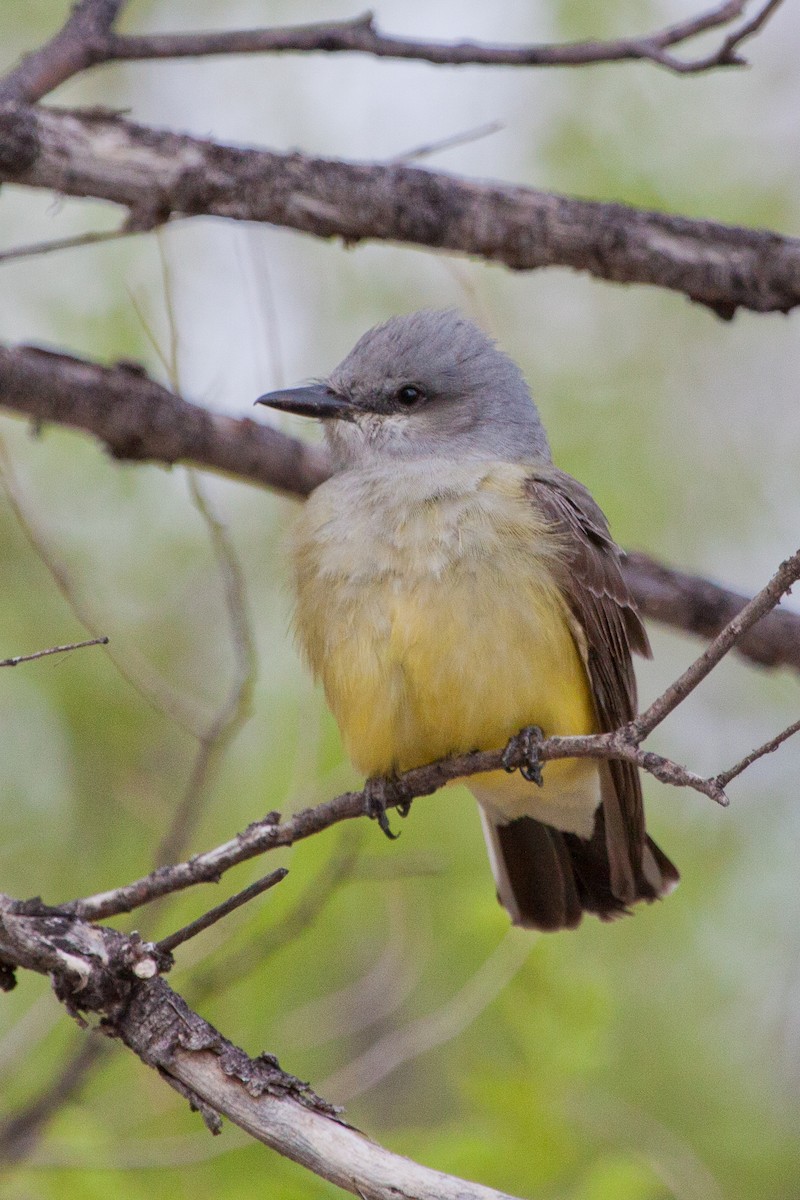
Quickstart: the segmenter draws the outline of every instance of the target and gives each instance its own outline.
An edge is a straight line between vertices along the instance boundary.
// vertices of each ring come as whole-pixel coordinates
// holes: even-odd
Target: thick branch
[[[0,406],[40,423],[52,422],[80,429],[100,439],[116,458],[172,464],[178,462],[209,468],[301,497],[326,478],[330,469],[323,450],[288,437],[271,427],[215,414],[188,403],[147,377],[141,369],[123,365],[108,367],[28,347],[0,347]],[[668,568],[642,554],[632,554],[625,562],[626,579],[645,616],[706,639],[713,638],[749,602],[746,597],[702,578]],[[736,651],[752,662],[771,667],[788,666],[800,671],[800,615],[781,609],[766,615],[737,642]]]
[[[729,318],[740,306],[761,312],[790,310],[800,302],[800,240],[771,233],[642,210],[619,204],[580,200],[526,188],[464,179],[401,164],[360,164],[233,147],[145,127],[105,114],[68,112],[10,103],[0,107],[0,180],[76,195],[109,200],[129,208],[134,228],[149,228],[173,214],[202,214],[266,222],[353,244],[368,239],[444,249],[502,263],[518,271],[565,265],[617,283],[642,283],[675,290]]]
[[[162,979],[149,976],[153,948],[112,931],[53,914],[28,912],[5,897],[0,897],[0,959],[8,970],[19,966],[52,976],[56,993],[71,1012],[92,1012],[103,1016],[103,1029],[120,1040],[197,1107],[214,1132],[220,1128],[219,1116],[226,1116],[252,1136],[338,1186],[369,1200],[395,1200],[401,1195],[411,1200],[514,1200],[500,1192],[431,1170],[386,1150],[346,1124],[333,1109],[298,1080],[282,1071],[271,1055],[251,1059],[191,1010]]]
[[[51,422],[85,430],[101,440],[116,459],[171,463],[182,462],[213,469],[287,492],[309,491],[328,474],[325,456],[318,448],[259,425],[249,419],[234,419],[190,404],[149,378],[139,366],[122,363],[110,368],[36,348],[0,346],[0,405],[31,417],[35,422]]]

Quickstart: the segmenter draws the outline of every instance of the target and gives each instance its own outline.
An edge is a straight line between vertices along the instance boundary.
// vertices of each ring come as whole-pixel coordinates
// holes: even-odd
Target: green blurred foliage
[[[473,802],[461,788],[416,803],[395,844],[371,827],[333,830],[274,857],[291,868],[282,886],[180,950],[173,985],[249,1053],[269,1049],[382,1143],[431,1165],[526,1196],[591,1200],[779,1200],[796,1194],[800,1167],[800,941],[797,934],[798,750],[790,743],[735,786],[731,811],[648,785],[649,824],[684,873],[672,898],[609,927],[587,920],[577,933],[535,939],[511,930],[495,902]],[[181,389],[203,404],[241,414],[265,388],[325,372],[368,325],[394,311],[455,304],[487,324],[530,374],[559,463],[590,485],[622,543],[753,590],[796,540],[799,437],[797,318],[740,316],[730,325],[655,289],[620,289],[561,272],[524,276],[419,251],[372,245],[350,252],[280,231],[198,221],[154,237],[2,265],[0,337],[49,343],[102,361],[129,356],[166,377],[145,325],[163,353],[175,324]],[[221,570],[183,471],[113,463],[88,439],[3,418],[0,430],[19,506],[41,545],[32,547],[11,505],[0,496],[0,657],[84,637],[74,598],[148,699],[97,648],[1,672],[2,890],[56,901],[118,884],[146,872],[185,792],[199,746],[184,724],[206,727],[234,682],[235,656]],[[790,229],[797,225],[798,132],[787,120],[799,85],[790,35],[799,25],[788,5],[749,50],[753,69],[679,80],[644,64],[561,72],[495,72],[319,57],[145,65],[96,72],[59,90],[54,102],[128,105],[136,118],[238,141],[380,159],[501,116],[503,133],[442,154],[433,166],[736,222]],[[216,1140],[155,1075],[110,1043],[80,1092],[0,1185],[9,1200],[269,1196],[287,1200],[340,1194],[228,1127]],[[315,804],[354,782],[334,725],[292,648],[285,540],[294,505],[227,480],[204,481],[242,570],[259,667],[250,717],[194,797],[195,820],[182,854],[216,845],[263,813]],[[421,6],[393,0],[376,10],[383,28],[423,35],[528,41],[637,33],[685,16],[695,5],[639,2]],[[796,716],[797,680],[727,661],[653,742],[699,771],[722,768]],[[12,1113],[41,1090],[88,1035],[70,1026],[41,979],[25,977],[0,1005],[2,1106]],[[333,3],[150,3],[130,3],[127,29],[234,27],[345,16]],[[109,208],[4,189],[0,218],[4,246],[115,225]],[[264,870],[259,862],[120,924],[149,935],[176,927]],[[40,42],[69,5],[6,0],[0,20],[4,63]],[[639,669],[647,701],[694,657],[695,642],[655,630],[656,659]],[[53,571],[66,576],[74,603],[60,595]]]

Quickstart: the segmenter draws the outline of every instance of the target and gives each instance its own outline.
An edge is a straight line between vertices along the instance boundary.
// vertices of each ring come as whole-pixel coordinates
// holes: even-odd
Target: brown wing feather
[[[599,729],[608,732],[623,725],[637,714],[637,694],[631,654],[634,650],[649,657],[651,653],[648,638],[620,569],[621,552],[612,538],[604,515],[584,486],[553,466],[533,470],[526,484],[529,497],[561,536],[560,581],[562,593],[584,638],[583,652],[592,687]],[[678,872],[646,836],[639,770],[632,764],[614,759],[603,766],[603,800],[592,841],[587,848],[588,858],[607,872],[611,893],[625,905],[639,899],[652,899],[675,884]]]

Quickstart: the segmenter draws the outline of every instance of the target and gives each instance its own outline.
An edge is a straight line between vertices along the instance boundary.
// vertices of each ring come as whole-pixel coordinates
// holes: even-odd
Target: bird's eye
[[[397,401],[404,407],[410,407],[416,404],[423,398],[424,394],[421,389],[413,385],[405,385],[397,391],[396,396]]]

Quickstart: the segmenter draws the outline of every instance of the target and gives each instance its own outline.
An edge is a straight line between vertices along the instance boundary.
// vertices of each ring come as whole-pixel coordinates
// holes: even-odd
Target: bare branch
[[[800,302],[800,240],[771,233],[633,208],[620,204],[582,200],[522,187],[464,179],[401,164],[361,164],[234,147],[137,125],[113,114],[68,112],[9,103],[0,107],[0,179],[71,195],[105,199],[130,208],[130,228],[146,229],[162,223],[172,214],[208,214],[239,220],[261,221],[352,244],[374,240],[437,248],[501,263],[520,271],[561,265],[619,283],[643,283],[676,291],[730,319],[739,306],[760,312],[789,311]]]
[[[631,762],[664,783],[695,790],[722,805],[728,804],[723,781],[742,773],[749,762],[707,779],[660,755],[641,749],[640,744],[701,682],[749,627],[774,606],[800,576],[800,550],[782,564],[771,580],[722,631],[702,655],[638,718],[618,730],[587,736],[545,737],[536,748],[540,762],[565,758],[617,759]],[[281,824],[279,813],[270,814],[230,841],[187,862],[164,868],[123,887],[64,905],[61,910],[90,920],[132,910],[156,898],[201,882],[217,881],[222,873],[239,863],[278,846],[286,846],[343,820],[357,818],[367,811],[365,791],[345,793],[315,808],[303,810]],[[402,805],[415,798],[433,793],[447,782],[483,772],[524,766],[524,752],[514,737],[504,750],[476,751],[413,769],[386,783],[387,806]],[[776,744],[788,737],[791,729]]]
[[[97,48],[103,44],[126,0],[80,0],[73,8],[65,25],[51,40],[38,50],[25,57],[13,71],[0,81],[0,103],[5,100],[36,101],[53,90],[61,83],[91,66],[97,61]]]
[[[772,0],[754,18],[729,33],[715,50],[697,59],[683,59],[669,52],[700,35],[729,25],[743,15],[749,0],[729,0],[706,12],[648,35],[562,44],[492,45],[469,41],[441,42],[395,36],[379,32],[371,12],[354,19],[274,28],[190,33],[130,35],[92,33],[83,46],[75,45],[71,58],[61,55],[60,72],[51,72],[59,83],[68,75],[105,62],[271,53],[360,53],[382,58],[421,61],[438,65],[473,65],[531,67],[572,67],[628,61],[648,61],[679,74],[703,72],[718,67],[742,66],[745,61],[734,51],[765,24],[782,0]],[[50,88],[40,85],[38,90],[18,92],[10,98],[38,99]]]
[[[331,800],[299,812],[282,822],[279,813],[270,813],[227,842],[207,852],[193,856],[189,861],[161,868],[129,884],[59,906],[59,912],[70,913],[87,920],[97,920],[141,907],[157,898],[201,883],[216,882],[232,867],[275,848],[289,846],[343,821],[365,816],[366,794],[362,791],[343,793]],[[691,788],[725,806],[728,802],[723,789],[714,778],[706,779],[664,757],[639,748],[633,725],[612,732],[588,736],[548,737],[536,747],[541,762],[565,758],[621,759],[631,762],[666,784]],[[521,766],[523,761],[512,741],[507,750],[476,751],[409,770],[387,784],[386,807],[395,807],[416,798],[432,794],[447,783],[479,773]]]
[[[71,651],[82,648],[99,645],[107,645],[109,641],[108,637],[102,636],[79,642],[52,647],[29,654],[0,660],[0,667],[14,666],[53,655]]]
[[[736,643],[743,633],[754,625],[763,615],[772,610],[800,577],[800,549],[783,562],[768,584],[730,621],[703,653],[662,695],[631,723],[631,729],[635,731],[637,743],[645,738],[689,695]]]
[[[0,897],[0,961],[9,969],[18,966],[52,976],[56,993],[74,1015],[87,1011],[102,1015],[104,1031],[119,1039],[194,1105],[212,1129],[219,1130],[221,1116],[226,1116],[252,1136],[329,1181],[367,1200],[395,1200],[400,1194],[411,1200],[513,1200],[503,1193],[431,1170],[386,1150],[346,1124],[336,1111],[293,1076],[286,1074],[269,1054],[253,1060],[192,1011],[162,978],[142,978],[141,964],[152,961],[152,948],[111,929],[88,925],[53,913],[33,913],[6,897]]]
[[[104,443],[114,458],[138,461],[156,461],[169,465],[180,462],[214,469],[289,493],[308,492],[329,474],[325,452],[248,419],[237,419],[213,413],[183,400],[154,381],[137,364],[121,363],[109,368],[34,347],[0,347],[0,404],[41,422],[51,422],[90,431]]]
[[[723,789],[735,778],[761,757],[773,752],[780,747],[783,743],[800,730],[800,719],[791,724],[778,735],[751,752],[731,768],[717,775],[716,780]]]
[[[330,468],[324,449],[290,438],[270,426],[213,414],[184,400],[147,377],[144,369],[123,363],[111,368],[29,347],[0,347],[0,406],[32,418],[37,424],[50,421],[83,430],[102,440],[115,458],[167,463],[182,462],[209,468],[297,496],[305,496],[328,476]],[[713,637],[747,604],[749,598],[698,577],[661,565],[646,555],[631,554],[624,563],[625,577],[644,615],[706,639]],[[800,615],[787,610],[768,613],[736,643],[736,651],[752,662],[771,667],[788,666],[800,671]]]
[[[12,261],[42,256],[63,250],[100,244],[134,236],[144,231],[131,229],[126,226],[120,229],[104,231],[97,231],[23,245],[0,252],[0,264]]]
[[[623,564],[625,577],[643,616],[705,639],[713,639],[749,602],[749,597],[701,577],[662,564],[647,555],[637,552],[628,554]],[[800,672],[800,614],[780,608],[768,614],[740,636],[734,647],[735,652],[753,663],[767,667],[788,666]]]
[[[191,1002],[195,1004],[245,978],[254,971],[261,968],[268,959],[299,936],[311,926],[353,872],[358,856],[360,841],[349,836],[309,883],[293,906],[281,914],[281,920],[268,929],[259,929],[244,947],[238,947],[221,956],[217,955],[212,964],[199,972],[194,971],[189,985]]]
[[[82,1035],[76,1049],[67,1057],[56,1074],[33,1099],[0,1123],[0,1163],[12,1164],[28,1158],[43,1130],[64,1104],[76,1098],[90,1073],[101,1059],[107,1044],[98,1037]]]
[[[169,954],[179,946],[210,927],[234,911],[273,887],[287,876],[288,872],[287,868],[279,868],[256,881],[205,913],[200,917],[160,940],[156,944],[156,949],[162,953]]]

